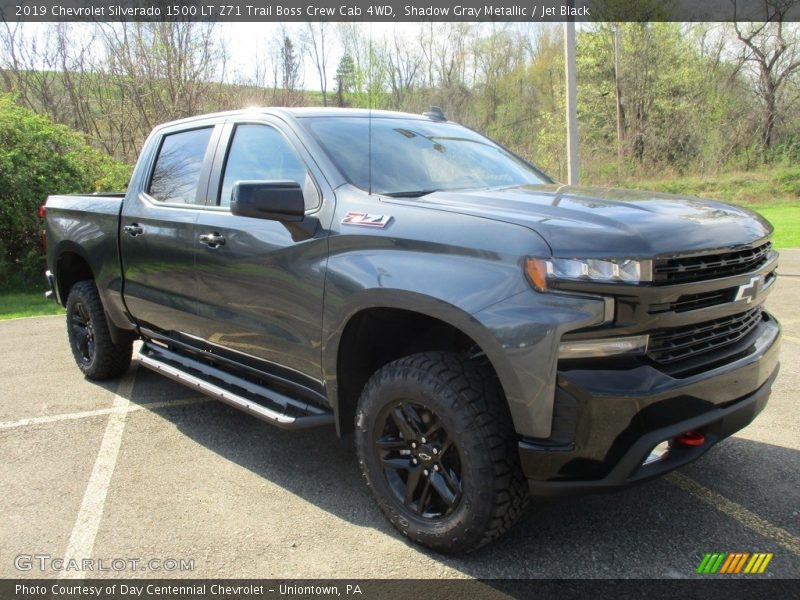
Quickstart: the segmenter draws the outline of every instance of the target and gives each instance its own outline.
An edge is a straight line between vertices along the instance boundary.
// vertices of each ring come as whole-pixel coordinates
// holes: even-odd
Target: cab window
[[[230,206],[233,187],[237,181],[294,181],[301,185],[304,194],[306,209],[314,209],[319,203],[319,197],[315,186],[303,162],[289,142],[281,133],[271,126],[254,124],[242,124],[235,128],[225,165],[219,197],[219,206]]]
[[[164,136],[154,167],[148,191],[149,195],[155,200],[171,203],[194,204],[199,203],[197,191],[201,169],[213,128],[209,127],[171,134]]]

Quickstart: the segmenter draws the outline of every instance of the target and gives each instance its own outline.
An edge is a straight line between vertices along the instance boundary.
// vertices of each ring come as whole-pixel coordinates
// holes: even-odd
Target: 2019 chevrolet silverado
[[[504,533],[521,513],[530,494],[556,495],[617,489],[658,476],[701,456],[717,442],[747,425],[763,409],[778,371],[779,324],[763,307],[777,274],[778,255],[770,244],[771,225],[753,212],[717,202],[647,192],[563,186],[508,150],[434,111],[421,115],[346,109],[254,109],[189,118],[157,127],[145,143],[126,194],[52,196],[46,201],[47,275],[55,299],[66,307],[69,344],[79,367],[90,380],[114,379],[129,369],[134,339],[142,339],[138,363],[284,429],[334,425],[340,435],[353,435],[363,477],[390,523],[412,540],[444,553],[472,551]]]

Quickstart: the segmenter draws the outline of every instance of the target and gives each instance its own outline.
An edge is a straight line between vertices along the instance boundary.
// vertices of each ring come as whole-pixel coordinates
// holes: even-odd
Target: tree
[[[108,74],[122,93],[127,93],[144,127],[148,132],[156,123],[197,114],[209,91],[208,82],[223,79],[226,55],[223,47],[217,43],[216,23],[174,22],[123,22],[100,25],[100,37],[105,47],[105,63]]]
[[[341,58],[336,73],[336,94],[338,106],[341,107],[347,106],[345,96],[353,91],[355,83],[356,70],[354,61],[352,57],[349,53],[345,53]]]
[[[286,29],[283,29],[277,47],[275,60],[273,62],[273,76],[275,89],[279,88],[280,104],[287,106],[293,106],[302,103],[302,93],[300,93],[300,87],[302,83],[301,60],[295,49],[295,45]]]
[[[57,44],[57,31],[52,27],[46,27],[37,34],[28,33],[22,24],[4,21],[0,30],[2,37],[2,60],[0,60],[0,77],[6,91],[13,91],[20,103],[46,115],[54,120],[62,122],[69,119],[70,107],[60,92],[59,78],[60,58],[54,49]]]
[[[384,49],[387,76],[391,97],[391,107],[397,109],[402,108],[413,89],[417,81],[419,69],[422,63],[422,57],[414,46],[408,43],[395,31],[393,38],[393,47]]]
[[[482,127],[486,128],[496,123],[500,106],[506,100],[502,84],[505,78],[517,68],[520,43],[515,36],[507,27],[494,30],[487,36],[477,42],[475,48],[475,61],[477,80],[474,85],[482,91]]]
[[[118,191],[124,188],[130,171],[89,146],[81,135],[53,122],[45,116],[37,114],[16,104],[10,95],[2,95],[0,99],[0,274],[4,280],[11,276],[30,281],[38,281],[44,270],[44,262],[38,234],[41,224],[37,216],[37,209],[49,194],[84,192],[113,188]]]
[[[306,46],[308,50],[309,56],[316,69],[318,74],[323,101],[323,105],[327,107],[328,103],[327,98],[327,65],[330,51],[329,44],[326,46],[326,38],[328,38],[328,23],[324,22],[312,23],[314,22],[307,23],[306,38]]]
[[[750,68],[756,80],[756,90],[762,106],[761,144],[766,151],[772,148],[775,138],[775,129],[778,119],[781,96],[791,76],[800,69],[800,45],[797,26],[784,23],[788,11],[797,5],[795,0],[765,0],[765,5],[770,19],[760,23],[733,23],[737,39],[742,43],[742,49],[739,59],[742,68]]]

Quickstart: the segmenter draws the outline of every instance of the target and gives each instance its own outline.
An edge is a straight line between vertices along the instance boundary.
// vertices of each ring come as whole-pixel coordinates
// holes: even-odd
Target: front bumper
[[[779,368],[778,358],[780,327],[773,317],[767,315],[753,342],[752,351],[745,357],[707,372],[683,379],[674,378],[651,366],[643,365],[627,369],[571,369],[559,371],[553,425],[553,435],[547,441],[524,438],[519,444],[521,463],[533,494],[550,496],[615,490],[656,477],[698,458],[717,442],[748,425],[765,406]],[[693,447],[674,444],[662,460],[642,465],[655,446],[688,431],[699,431],[706,439],[702,445]]]

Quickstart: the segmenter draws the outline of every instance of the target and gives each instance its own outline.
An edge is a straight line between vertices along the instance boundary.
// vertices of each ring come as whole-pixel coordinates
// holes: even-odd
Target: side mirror
[[[305,213],[305,204],[301,186],[295,181],[239,181],[233,187],[230,208],[233,215],[273,220],[284,222],[293,222],[302,221]]]

